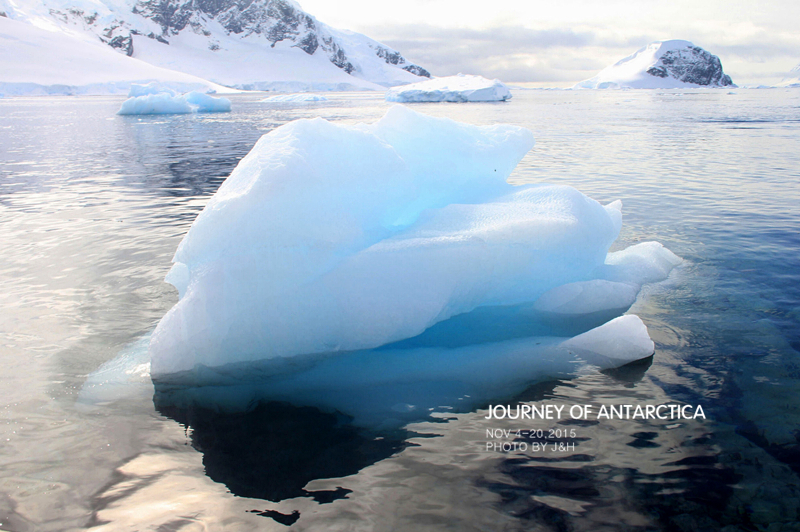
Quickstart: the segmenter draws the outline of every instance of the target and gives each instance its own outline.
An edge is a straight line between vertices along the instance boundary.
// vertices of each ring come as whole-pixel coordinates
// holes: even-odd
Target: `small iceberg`
[[[387,90],[385,97],[386,101],[406,103],[417,102],[476,102],[505,101],[511,98],[511,93],[507,86],[497,79],[490,80],[481,76],[459,74],[455,76],[437,78],[417,83],[395,87]]]
[[[122,105],[117,114],[122,115],[182,114],[201,112],[231,112],[231,102],[228,98],[215,97],[195,91],[178,96],[173,90],[163,87],[156,83],[151,83],[146,85],[132,85],[129,92],[129,98]]]
[[[608,253],[622,226],[621,202],[602,205],[569,186],[538,185],[512,186],[506,180],[521,158],[534,146],[529,130],[509,125],[473,126],[417,113],[403,106],[394,106],[375,124],[341,125],[318,118],[293,121],[264,135],[208,202],[178,247],[167,280],[179,290],[179,302],[161,319],[149,343],[151,371],[157,408],[197,406],[240,411],[259,401],[283,401],[348,414],[356,424],[373,427],[419,419],[442,406],[467,410],[522,391],[533,381],[550,377],[564,378],[592,368],[612,368],[651,356],[655,350],[644,323],[637,316],[625,314],[645,284],[664,280],[681,259],[655,241]]]
[[[296,94],[283,94],[269,97],[262,100],[260,102],[271,103],[279,103],[312,102],[328,101],[328,98],[315,94],[298,93]]]

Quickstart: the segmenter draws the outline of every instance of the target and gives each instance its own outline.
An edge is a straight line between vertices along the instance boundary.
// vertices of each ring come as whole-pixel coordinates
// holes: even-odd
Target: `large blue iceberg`
[[[634,302],[642,284],[662,280],[681,260],[658,243],[644,243],[609,255],[622,223],[620,201],[604,206],[568,186],[511,186],[505,180],[535,142],[530,130],[503,125],[476,127],[394,106],[377,123],[344,126],[317,119],[294,121],[263,136],[209,201],[177,249],[167,280],[179,290],[180,301],[159,322],[150,342],[151,373],[155,383],[216,386],[258,380],[251,390],[227,396],[243,404],[258,398],[278,399],[355,412],[371,402],[370,412],[429,409],[468,396],[472,404],[518,388],[545,373],[552,376],[573,373],[581,364],[612,368],[653,354],[653,345],[639,317],[622,315]],[[410,393],[427,381],[436,392]]]

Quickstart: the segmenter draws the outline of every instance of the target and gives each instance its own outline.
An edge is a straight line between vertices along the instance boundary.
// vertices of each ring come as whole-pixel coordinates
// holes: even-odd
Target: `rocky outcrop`
[[[663,78],[671,77],[682,82],[704,86],[718,86],[722,87],[733,85],[730,77],[723,73],[722,65],[718,57],[696,46],[690,46],[666,51],[656,64],[645,71],[652,76]]]
[[[601,71],[598,75],[576,85],[575,88],[593,88],[597,89],[620,88],[680,88],[703,87],[721,87],[734,86],[730,77],[724,73],[720,59],[716,56],[689,41],[671,40],[654,42]]]

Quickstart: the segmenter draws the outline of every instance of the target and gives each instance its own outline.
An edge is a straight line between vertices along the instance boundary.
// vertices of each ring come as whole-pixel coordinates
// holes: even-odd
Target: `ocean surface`
[[[155,324],[177,300],[177,292],[163,281],[176,246],[208,199],[261,135],[292,120],[319,116],[340,123],[373,122],[389,108],[380,95],[367,93],[330,94],[327,103],[261,104],[262,94],[234,95],[232,113],[135,117],[116,116],[122,97],[46,97],[0,99],[0,530],[287,530],[680,530],[798,530],[800,487],[800,90],[570,91],[516,90],[510,102],[494,104],[413,104],[414,110],[476,124],[510,123],[531,128],[538,143],[512,174],[511,183],[567,183],[602,203],[623,201],[623,231],[612,251],[641,241],[658,240],[685,260],[665,282],[647,286],[632,310],[644,320],[657,347],[653,358],[618,370],[586,373],[569,380],[535,382],[521,395],[502,398],[502,404],[701,404],[707,419],[550,421],[486,420],[487,410],[434,414],[434,418],[379,435],[355,429],[341,416],[286,404],[260,403],[244,414],[156,408],[146,366],[128,364],[129,385],[94,387],[99,367],[140,355]],[[527,451],[486,449],[493,441],[527,443]],[[492,439],[486,431],[511,430],[511,436]]]

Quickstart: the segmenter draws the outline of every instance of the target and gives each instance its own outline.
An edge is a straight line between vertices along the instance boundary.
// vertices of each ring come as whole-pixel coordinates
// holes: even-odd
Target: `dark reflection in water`
[[[629,388],[633,387],[637,383],[641,381],[648,369],[653,365],[654,355],[646,358],[635,361],[620,367],[603,370],[602,373],[609,376],[618,382]]]
[[[507,459],[499,469],[512,481],[504,483],[498,482],[482,484],[487,488],[500,494],[503,507],[519,519],[548,524],[551,531],[573,531],[587,514],[601,515],[606,512],[618,517],[627,511],[647,518],[646,522],[637,523],[635,519],[619,522],[596,517],[590,519],[596,523],[594,530],[653,530],[656,523],[661,530],[720,530],[724,525],[724,515],[736,485],[742,479],[732,468],[721,463],[717,455],[695,457],[664,463],[665,469],[657,475],[646,474],[634,469],[592,464],[594,457],[579,454],[560,460],[555,464],[532,457]],[[612,492],[624,492],[626,496],[621,509],[619,496]]]
[[[328,503],[345,497],[350,491],[344,488],[310,492],[303,489],[311,480],[342,477],[354,474],[369,465],[389,457],[405,447],[406,430],[379,436],[358,429],[350,425],[347,417],[334,413],[324,413],[313,407],[297,407],[283,402],[260,402],[246,413],[225,413],[202,407],[179,408],[171,406],[156,406],[160,413],[177,421],[191,431],[191,445],[202,453],[206,473],[212,480],[225,484],[232,493],[239,496],[266,500],[275,502],[296,497],[310,497],[319,503]]]
[[[576,432],[574,437],[548,437],[546,429],[543,434],[524,434],[513,439],[517,443],[526,443],[529,449],[536,445],[565,445],[568,452],[550,452],[532,451],[510,454],[497,467],[500,477],[479,479],[476,485],[499,494],[501,511],[537,529],[560,532],[579,530],[679,531],[720,530],[732,523],[751,531],[746,509],[737,509],[734,499],[735,489],[744,476],[736,470],[735,462],[742,457],[720,449],[713,432],[689,430],[691,423],[640,423],[622,420],[578,420],[566,419],[552,425],[558,429],[573,428]],[[632,390],[631,395],[621,403],[636,403],[642,400],[647,388],[633,390],[644,379],[653,357],[603,373],[611,380],[594,379],[596,384],[579,383],[576,387],[590,392],[588,401],[596,404],[600,398],[612,399],[616,384]],[[559,402],[575,383],[555,381],[534,385],[517,399],[521,402]],[[602,436],[610,430],[615,434],[610,440]],[[618,387],[616,394],[625,395]]]

